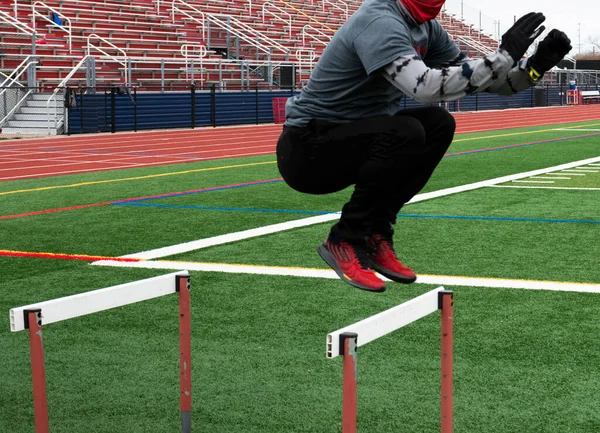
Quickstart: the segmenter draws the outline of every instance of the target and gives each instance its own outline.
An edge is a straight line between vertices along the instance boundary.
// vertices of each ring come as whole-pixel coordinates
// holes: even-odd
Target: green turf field
[[[454,432],[469,433],[600,432],[600,344],[598,337],[600,310],[600,207],[600,121],[459,135],[423,192],[435,193],[445,189],[537,170],[546,172],[498,182],[480,188],[407,204],[399,217],[395,241],[399,256],[419,274],[447,280],[446,288],[455,292]],[[34,423],[27,332],[9,333],[8,312],[10,308],[172,272],[174,268],[192,270],[193,432],[221,433],[340,432],[341,417],[341,359],[329,360],[325,357],[326,334],[434,289],[438,285],[419,283],[407,286],[391,283],[383,294],[366,293],[334,279],[295,275],[296,270],[328,269],[315,252],[333,222],[325,222],[187,251],[175,251],[147,261],[163,269],[93,266],[87,261],[0,256],[0,362],[0,433],[32,432]],[[337,212],[349,196],[350,190],[327,196],[308,196],[292,191],[279,178],[274,155],[0,183],[0,251],[81,254],[115,257]],[[177,432],[179,427],[178,311],[174,295],[45,326],[44,333],[50,424],[51,432]],[[439,432],[439,317],[436,313],[359,349],[358,428],[359,432]],[[205,263],[249,265],[234,272],[205,272],[192,269]],[[506,288],[520,280],[543,282],[565,290],[533,290]],[[452,283],[455,276],[497,282],[498,288]],[[562,170],[551,167],[594,158],[599,159]],[[288,269],[292,276],[260,274]]]

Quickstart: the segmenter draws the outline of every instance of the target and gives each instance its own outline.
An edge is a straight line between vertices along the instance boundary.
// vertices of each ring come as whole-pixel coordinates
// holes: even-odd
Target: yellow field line
[[[276,161],[261,162],[205,168],[163,173],[133,177],[112,179],[93,181],[81,182],[73,184],[48,186],[44,187],[8,191],[4,192],[0,192],[0,196],[23,193],[46,191],[58,189],[72,188],[93,185],[148,179],[210,171],[214,171],[228,169],[255,166],[271,164],[275,164]],[[479,140],[513,136],[530,134],[548,132],[555,130],[556,126],[553,128],[531,131],[527,131],[511,133],[483,136],[470,138],[456,139],[452,142],[474,141]],[[600,122],[588,124],[564,127],[564,129],[574,129],[583,127],[600,126]]]
[[[262,162],[223,166],[197,169],[148,175],[124,178],[110,179],[104,180],[83,182],[65,185],[58,185],[35,188],[0,192],[0,196],[13,194],[44,191],[57,189],[70,188],[93,185],[129,181],[139,180],[170,176],[187,174],[200,172],[221,170],[228,169],[273,164],[277,161],[268,161],[266,162]]]

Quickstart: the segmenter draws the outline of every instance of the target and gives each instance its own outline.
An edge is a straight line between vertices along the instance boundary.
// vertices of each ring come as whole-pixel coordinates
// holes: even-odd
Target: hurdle
[[[418,320],[436,311],[441,309],[441,433],[451,433],[453,426],[453,406],[452,371],[453,355],[452,349],[453,343],[453,292],[440,287],[404,303],[341,329],[327,335],[326,348],[327,358],[335,358],[343,355],[342,376],[342,433],[357,433],[357,349],[376,339]]]
[[[191,315],[190,276],[186,270],[173,273],[78,294],[11,309],[9,315],[11,332],[16,332],[28,329],[29,334],[35,425],[35,433],[49,433],[49,427],[42,331],[42,325],[53,323],[131,304],[175,293],[179,293],[180,374],[180,393],[181,427],[182,433],[191,433]]]

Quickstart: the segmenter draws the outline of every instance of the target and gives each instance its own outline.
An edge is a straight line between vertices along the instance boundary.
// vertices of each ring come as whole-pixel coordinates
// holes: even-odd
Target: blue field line
[[[283,209],[251,208],[227,207],[217,207],[194,205],[172,205],[156,203],[124,202],[116,202],[111,204],[122,206],[147,207],[169,209],[191,209],[217,211],[252,212],[257,213],[288,213],[299,214],[320,215],[336,213],[332,211],[317,211],[305,210]],[[398,217],[406,218],[427,219],[453,219],[466,220],[489,221],[533,222],[556,223],[575,223],[600,224],[600,220],[580,220],[558,219],[531,218],[517,217],[499,217],[477,216],[449,215],[434,215],[412,214],[397,214]]]
[[[447,215],[433,215],[411,214],[398,214],[397,217],[429,219],[457,219],[468,220],[491,221],[532,222],[555,223],[577,223],[600,224],[600,220],[582,220],[560,219],[533,218],[517,217],[499,217],[477,216]]]

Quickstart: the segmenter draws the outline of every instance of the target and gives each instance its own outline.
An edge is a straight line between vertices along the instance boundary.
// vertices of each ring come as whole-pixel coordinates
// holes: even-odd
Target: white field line
[[[150,261],[128,262],[104,260],[95,262],[92,264],[104,266],[135,268],[180,270],[245,274],[288,276],[310,278],[333,279],[340,279],[333,270],[308,268],[248,265],[173,261]],[[419,275],[415,283],[448,286],[463,286],[493,288],[505,288],[577,292],[600,293],[600,284],[569,282],[522,280],[491,278],[482,278],[459,276],[429,275]]]
[[[558,128],[556,129],[552,129],[555,131],[572,131],[591,132],[600,132],[600,129],[593,129],[577,128],[579,129],[573,128]]]
[[[535,180],[542,179],[552,179],[565,180],[569,180],[572,178],[570,177],[559,177],[541,176],[536,176],[538,177],[533,177],[530,179],[537,179]]]
[[[600,167],[600,164],[592,163],[594,164],[588,164],[588,166],[593,167]]]
[[[576,170],[562,170],[563,173],[581,173],[585,174],[590,173],[596,173],[599,171],[593,170],[587,170],[580,169]]]
[[[545,181],[527,180],[512,180],[512,182],[526,183],[530,183],[547,184],[551,184],[556,182],[554,181]]]
[[[338,219],[340,212],[295,220],[217,236],[165,247],[122,256],[127,258],[154,259],[165,257],[223,244],[279,232],[296,228],[308,226]],[[600,156],[560,165],[506,176],[426,193],[418,194],[408,203],[414,203],[457,193],[469,191],[515,180],[543,174],[559,170],[563,170],[600,161]]]
[[[596,191],[600,191],[600,188],[575,187],[564,187],[542,186],[538,186],[516,185],[493,185],[490,187],[501,188],[518,188],[541,189],[545,189],[568,190],[575,190]]]
[[[585,176],[585,174],[579,173],[580,172],[575,173],[571,171],[567,170],[565,171],[557,174],[564,174],[566,173],[570,175],[571,176]]]

